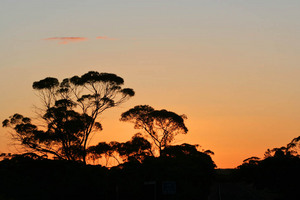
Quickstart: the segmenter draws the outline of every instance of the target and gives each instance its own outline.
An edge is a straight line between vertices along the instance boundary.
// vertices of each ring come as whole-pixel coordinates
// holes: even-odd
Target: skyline
[[[95,138],[95,142],[116,140],[121,142],[128,140],[137,132],[130,123],[119,122],[121,113],[136,105],[147,104],[157,109],[165,109],[181,114],[186,114],[188,118],[186,122],[189,131],[187,135],[178,137],[177,144],[185,143],[198,144],[215,152],[213,159],[219,168],[237,167],[245,159],[252,156],[263,157],[264,152],[269,148],[283,146],[299,135],[300,105],[299,72],[300,34],[299,14],[300,2],[294,1],[228,1],[224,2],[216,1],[109,1],[39,1],[29,0],[25,2],[3,0],[0,4],[1,45],[0,49],[1,95],[0,101],[1,109],[0,117],[2,121],[16,112],[34,117],[32,106],[37,104],[38,100],[31,87],[33,82],[49,76],[62,78],[80,75],[92,70],[103,72],[114,73],[124,78],[126,87],[132,87],[137,95],[118,108],[111,109],[104,113],[102,121],[104,130]],[[0,128],[0,152],[6,152],[10,150],[7,130]]]

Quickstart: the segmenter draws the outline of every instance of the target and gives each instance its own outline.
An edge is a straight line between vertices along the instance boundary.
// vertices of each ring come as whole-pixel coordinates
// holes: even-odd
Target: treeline
[[[207,198],[212,180],[214,170],[216,166],[210,156],[213,152],[209,150],[199,150],[198,145],[183,144],[174,146],[172,144],[177,134],[186,134],[188,130],[184,123],[187,117],[164,109],[158,110],[148,105],[139,105],[132,108],[122,114],[120,120],[134,124],[134,128],[139,130],[141,134],[135,134],[128,142],[100,142],[92,147],[87,145],[94,134],[99,134],[103,128],[100,122],[101,114],[105,111],[123,103],[136,94],[132,88],[123,88],[124,79],[114,74],[91,71],[81,76],[73,76],[60,82],[57,78],[50,77],[34,82],[32,87],[40,98],[41,104],[36,111],[38,114],[35,120],[17,113],[4,120],[1,125],[11,129],[12,138],[24,153],[17,154],[1,154],[0,171],[1,182],[0,189],[0,199],[73,199],[77,198],[114,199],[175,199],[192,199]],[[112,158],[119,164],[112,166],[108,163]],[[102,165],[90,165],[102,159]]]
[[[150,200],[155,199],[206,199],[213,196],[218,196],[220,192],[216,186],[220,181],[233,182],[232,186],[240,185],[247,191],[245,183],[260,191],[269,190],[275,194],[273,199],[290,199],[297,194],[299,186],[300,170],[299,143],[300,137],[294,139],[284,147],[267,150],[263,159],[256,157],[247,158],[233,173],[220,170],[216,173],[216,166],[211,157],[214,153],[209,150],[200,150],[198,145],[185,144],[173,145],[175,137],[180,134],[187,134],[188,130],[184,123],[187,117],[164,109],[157,110],[148,105],[137,105],[121,114],[120,120],[124,122],[131,122],[140,133],[136,134],[127,142],[100,142],[93,146],[87,146],[94,134],[99,134],[103,128],[100,122],[102,113],[125,102],[135,95],[134,89],[123,87],[124,79],[114,74],[91,71],[83,75],[64,79],[60,82],[57,78],[49,77],[33,83],[33,87],[41,101],[40,107],[36,110],[38,114],[35,120],[17,113],[9,117],[2,122],[3,127],[11,128],[12,139],[19,148],[20,154],[0,154],[0,199],[73,199],[77,198],[113,200],[138,199]],[[115,161],[115,165],[110,164],[111,159]]]
[[[79,198],[90,199],[105,199],[109,200],[122,199],[175,199],[205,199],[208,197],[214,171],[215,165],[211,158],[208,154],[198,151],[196,147],[192,145],[185,144],[176,146],[170,146],[164,149],[160,157],[145,156],[142,162],[132,159],[117,166],[111,168],[107,168],[100,165],[86,165],[81,162],[62,160],[50,160],[34,154],[11,155],[7,158],[0,162],[0,174],[1,178],[0,191],[0,199],[33,199],[75,199]],[[172,182],[176,188],[170,189],[163,189],[163,185],[167,182]]]
[[[289,143],[285,146],[278,148],[269,149],[266,151],[263,159],[256,157],[252,157],[244,160],[242,165],[237,167],[238,170],[235,177],[239,180],[245,181],[254,185],[257,189],[262,190],[266,190],[276,194],[277,199],[290,199],[299,198],[300,174],[300,142],[300,136],[295,138]]]
[[[132,108],[122,114],[120,120],[126,122],[130,122],[134,124],[134,128],[141,130],[144,135],[136,136],[130,141],[124,144],[110,143],[109,145],[100,142],[99,144],[93,147],[89,147],[88,144],[94,134],[99,134],[103,128],[100,122],[100,118],[102,113],[107,110],[122,104],[136,94],[132,88],[123,88],[124,80],[120,77],[114,74],[91,71],[81,76],[74,76],[70,78],[66,78],[59,82],[57,78],[50,77],[34,82],[32,87],[40,98],[41,103],[40,107],[36,110],[38,114],[35,120],[17,113],[2,121],[2,126],[12,129],[12,139],[25,150],[46,157],[50,156],[55,159],[62,160],[78,161],[87,163],[89,157],[93,160],[104,154],[107,156],[113,156],[113,152],[117,151],[121,157],[133,158],[133,155],[142,154],[159,157],[162,151],[172,143],[176,135],[181,134],[186,134],[188,130],[184,122],[186,115],[179,115],[174,112],[163,109],[157,110],[148,105],[139,105]]]

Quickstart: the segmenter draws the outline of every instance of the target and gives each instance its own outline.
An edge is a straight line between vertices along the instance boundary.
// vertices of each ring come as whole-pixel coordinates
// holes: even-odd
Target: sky
[[[0,94],[0,116],[1,122],[15,112],[34,117],[34,106],[39,104],[38,98],[31,87],[33,82],[48,77],[65,78],[83,74],[92,70],[102,72],[114,73],[124,78],[126,87],[134,88],[136,96],[118,107],[108,110],[100,117],[104,130],[94,137],[91,144],[95,144],[101,141],[126,141],[139,131],[134,129],[132,124],[118,121],[121,114],[134,106],[147,104],[157,109],[164,109],[187,115],[186,124],[189,130],[187,135],[177,137],[174,144],[188,143],[201,145],[202,149],[209,149],[215,152],[213,159],[219,168],[231,168],[240,165],[244,159],[253,156],[263,157],[264,152],[269,148],[284,146],[300,134],[300,59],[300,1],[294,0],[228,0],[224,1],[218,0],[112,0],[108,1],[96,0],[0,0]],[[17,151],[10,137],[9,130],[0,128],[0,152],[13,152]]]

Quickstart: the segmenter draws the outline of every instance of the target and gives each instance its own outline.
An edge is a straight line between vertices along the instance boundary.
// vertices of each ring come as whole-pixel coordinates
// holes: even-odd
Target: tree
[[[74,76],[71,78],[67,78],[60,82],[56,78],[48,77],[39,81],[34,82],[32,87],[36,91],[42,103],[39,116],[42,121],[44,126],[38,126],[33,124],[30,118],[24,117],[20,114],[16,114],[3,121],[3,126],[14,128],[13,138],[18,140],[25,147],[43,154],[51,154],[60,159],[79,160],[86,162],[86,151],[88,142],[92,135],[97,130],[102,130],[102,126],[98,120],[100,114],[110,108],[118,106],[126,101],[135,94],[132,88],[121,88],[124,83],[124,79],[112,73],[102,73],[91,71],[81,76]]]
[[[109,161],[111,157],[115,159],[119,165],[120,163],[116,155],[113,154],[117,153],[117,152],[120,145],[121,144],[115,141],[113,141],[109,143],[103,142],[99,142],[98,144],[94,146],[90,146],[87,150],[88,154],[90,159],[94,161],[103,157],[106,159],[105,164],[106,168],[109,164]]]
[[[136,134],[131,138],[131,140],[124,143],[120,143],[119,147],[118,148],[118,152],[121,158],[123,158],[123,161],[127,162],[130,161],[137,161],[141,163],[143,162],[146,157],[153,155],[151,150],[151,146],[150,142],[145,139],[140,133]]]
[[[116,160],[118,164],[121,164],[118,158],[122,158],[124,162],[128,162],[132,161],[142,163],[145,158],[152,155],[151,148],[151,144],[144,138],[143,138],[141,134],[135,134],[129,141],[122,143],[118,143],[120,142],[113,141],[109,143],[103,142],[101,142],[94,146],[90,146],[88,149],[89,158],[94,161],[103,157],[105,158],[106,162],[105,166],[108,166],[109,162],[109,159],[112,158]]]
[[[258,165],[258,163],[262,160],[258,157],[254,156],[252,157],[250,157],[244,160],[243,161],[243,165]]]
[[[187,156],[196,157],[201,154],[202,155],[204,154],[210,156],[210,155],[214,155],[214,152],[210,150],[205,150],[203,149],[199,151],[199,150],[197,149],[201,147],[198,145],[193,145],[185,143],[182,143],[184,144],[171,146],[166,147],[163,151],[163,155],[167,157],[171,157],[176,158],[183,157]]]
[[[276,156],[274,157],[291,156],[298,156],[299,158],[300,141],[300,136],[299,136],[295,138],[289,143],[285,146],[283,146],[279,148],[267,149],[267,150],[264,155],[265,155],[265,158],[271,157]]]
[[[186,116],[184,115],[179,115],[173,112],[165,110],[156,110],[150,106],[146,105],[138,105],[131,109],[130,109],[122,114],[120,120],[123,121],[128,121],[134,123],[134,129],[141,129],[145,131],[150,137],[154,146],[158,149],[159,157],[163,149],[169,145],[170,145],[176,135],[181,134],[186,134],[188,131],[184,123]]]
[[[288,151],[289,151],[291,155],[298,156],[300,156],[300,136],[299,136],[295,138],[288,144],[287,143],[287,147],[286,147]]]

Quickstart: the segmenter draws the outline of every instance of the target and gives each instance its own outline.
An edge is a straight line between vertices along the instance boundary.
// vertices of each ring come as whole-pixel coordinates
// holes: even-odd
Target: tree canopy
[[[96,160],[104,157],[106,161],[106,166],[111,165],[110,163],[109,165],[109,159],[112,158],[116,160],[118,164],[121,164],[120,158],[125,162],[137,162],[142,163],[145,158],[149,156],[152,156],[151,146],[150,142],[145,139],[141,134],[135,134],[129,141],[120,143],[115,141],[109,142],[110,143],[102,142],[101,142],[94,146],[90,146],[88,149],[89,158],[93,160],[94,161]]]
[[[158,150],[159,156],[162,150],[169,145],[174,141],[174,137],[179,134],[185,134],[189,131],[185,125],[184,121],[187,117],[184,115],[179,115],[173,112],[165,110],[156,110],[148,105],[139,105],[130,109],[122,114],[120,120],[125,121],[132,122],[135,129],[142,129],[151,139],[154,145]]]
[[[12,135],[14,139],[18,140],[26,148],[42,154],[51,154],[60,159],[76,160],[80,160],[85,162],[87,145],[91,135],[97,130],[102,130],[101,124],[98,120],[100,114],[107,109],[118,106],[126,101],[135,94],[132,88],[121,88],[124,83],[124,79],[112,73],[100,73],[95,71],[91,71],[81,76],[75,76],[64,79],[60,82],[57,78],[50,77],[34,82],[32,86],[40,98],[42,105],[39,117],[43,124],[40,126],[33,124],[31,119],[18,114],[14,114],[7,119],[3,121],[3,127],[12,127],[14,131]]]

